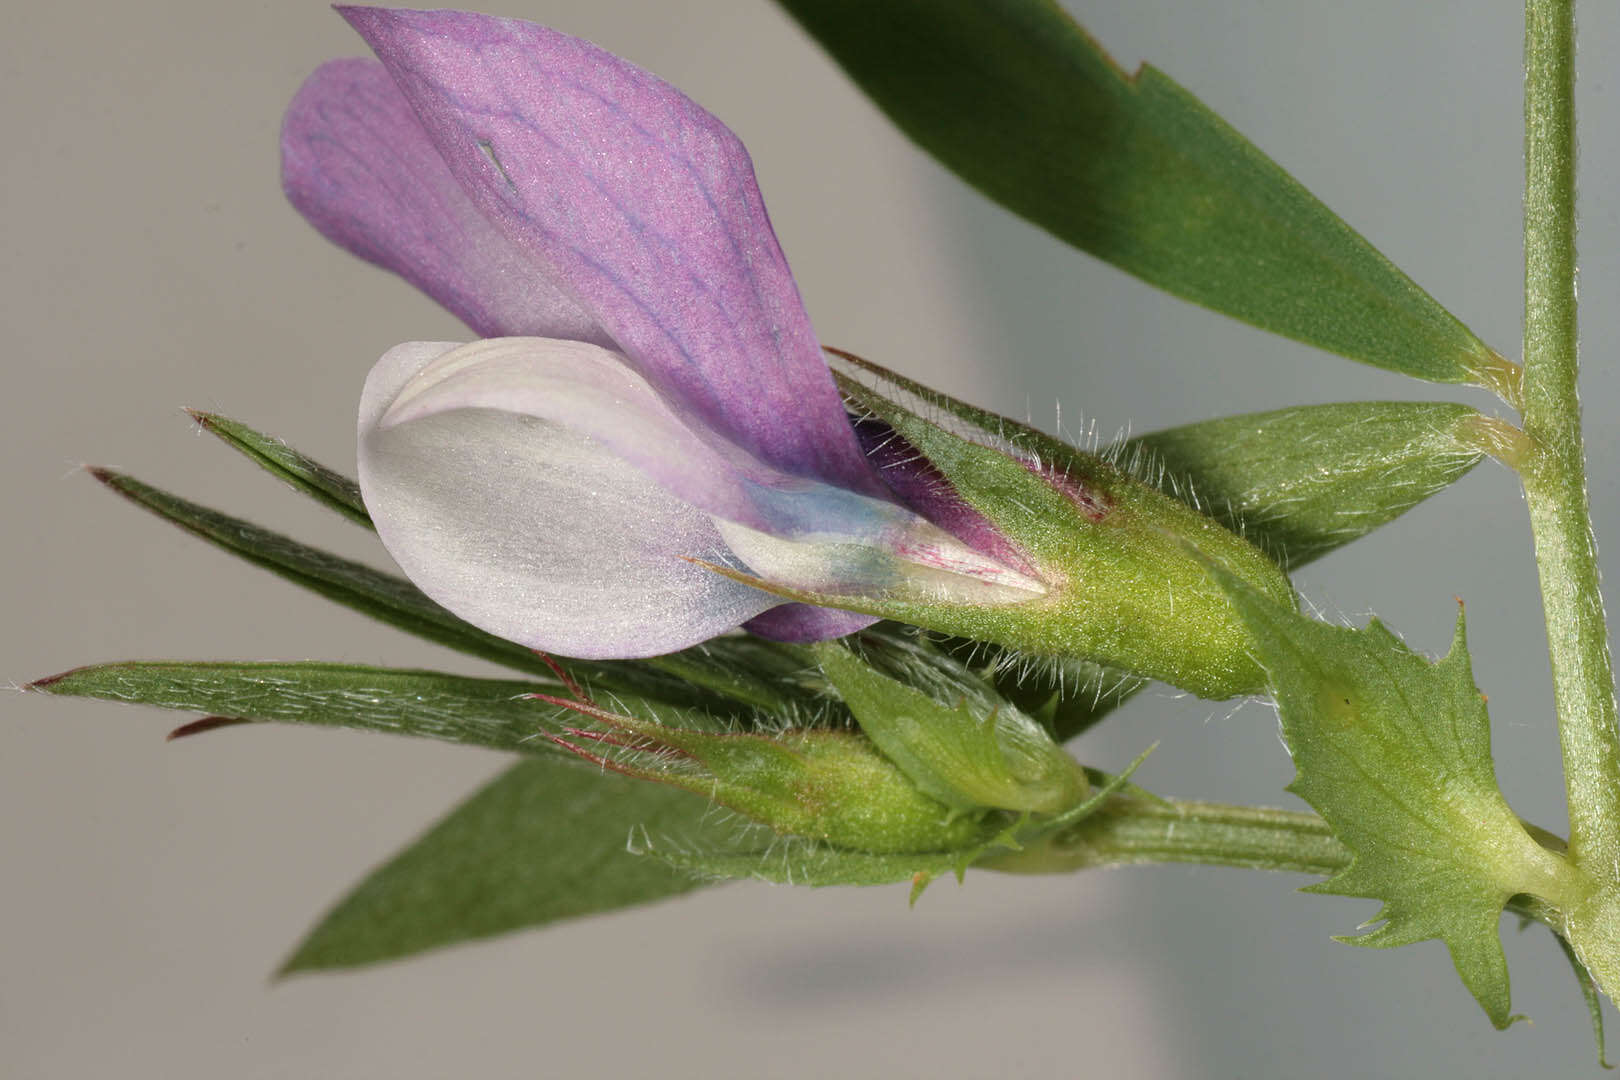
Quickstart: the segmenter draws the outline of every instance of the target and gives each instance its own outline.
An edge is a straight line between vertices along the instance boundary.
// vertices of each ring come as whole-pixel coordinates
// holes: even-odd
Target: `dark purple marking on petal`
[[[789,643],[807,643],[846,636],[879,621],[877,617],[839,610],[796,603],[792,603],[772,608],[742,624],[742,628],[761,637]]]
[[[514,246],[555,271],[555,281],[597,319],[646,378],[684,412],[784,471],[873,495],[883,488],[855,442],[791,275],[768,220],[748,155],[733,133],[680,92],[648,73],[585,42],[526,22],[455,12],[339,8],[391,72],[462,188]]]
[[[979,552],[1025,575],[1034,576],[1035,570],[1025,555],[986,518],[962,499],[948,479],[909,442],[882,420],[869,417],[851,421],[863,449],[893,493],[902,504]]]
[[[305,81],[286,112],[281,137],[283,187],[290,201],[325,237],[349,251],[405,278],[457,315],[480,337],[531,335],[588,341],[612,347],[611,339],[582,308],[549,280],[544,266],[517,248],[485,217],[459,185],[386,69],[374,59],[347,59],[326,63]]]
[[[1028,470],[1048,482],[1075,506],[1090,521],[1097,522],[1106,517],[1113,507],[1113,500],[1106,493],[1088,488],[1082,480],[1071,475],[1065,470],[1049,462],[1030,460],[1019,456],[1018,461]]]

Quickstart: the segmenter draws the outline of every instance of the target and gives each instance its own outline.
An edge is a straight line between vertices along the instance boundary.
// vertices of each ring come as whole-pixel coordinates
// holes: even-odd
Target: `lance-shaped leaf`
[[[1286,569],[1300,566],[1391,521],[1461,477],[1483,459],[1483,453],[1458,436],[1482,417],[1474,408],[1454,403],[1357,402],[1299,407],[1207,421],[1140,436],[1124,445],[1121,456],[1127,467],[1140,455],[1142,473],[1163,490],[1185,499],[1269,551]]]
[[[202,429],[213,434],[273,475],[358,524],[368,527],[372,524],[363,504],[358,483],[304,455],[281,440],[266,435],[238,421],[218,414],[196,410],[187,410]]]
[[[1572,866],[1536,841],[1509,808],[1495,781],[1485,700],[1474,684],[1461,614],[1450,654],[1433,664],[1412,651],[1375,619],[1363,631],[1334,627],[1279,607],[1222,573],[1249,626],[1278,703],[1282,727],[1298,773],[1289,788],[1314,806],[1353,855],[1350,866],[1311,890],[1381,900],[1373,931],[1348,942],[1386,948],[1433,938],[1443,939],[1463,980],[1497,1028],[1511,1023],[1507,966],[1497,926],[1507,900],[1521,893],[1556,901],[1570,892]]]
[[[1051,0],[779,0],[904,132],[981,191],[1060,238],[1164,290],[1266,329],[1369,364],[1440,382],[1486,382],[1508,364],[1267,156],[1170,78],[1150,65],[1128,75]]]
[[[530,651],[472,627],[429,600],[410,583],[361,564],[313,548],[239,518],[204,507],[113,470],[91,469],[93,477],[124,497],[206,541],[323,596],[406,631],[495,662],[538,671],[545,670],[545,664]]]
[[[632,830],[646,828],[677,836],[697,833],[710,808],[708,801],[675,789],[578,768],[560,760],[531,759],[511,767],[366,878],[323,917],[282,966],[281,974],[358,966],[401,958],[421,951],[675,896],[704,883],[655,859],[640,857],[626,849]]]
[[[554,694],[566,688],[555,679],[525,681],[477,678],[430,671],[325,663],[133,661],[85,666],[29,684],[27,689],[67,696],[90,697],[241,720],[345,728],[422,737],[501,750],[543,754],[560,752],[541,732],[557,732],[567,710],[532,698],[536,692]],[[631,716],[698,727],[715,724],[706,714],[628,695],[613,694],[613,705]]]
[[[220,548],[343,605],[418,636],[512,668],[547,675],[553,672],[549,663],[531,650],[473,627],[433,602],[411,583],[362,564],[308,546],[260,526],[189,501],[112,470],[91,469],[97,479],[124,497]],[[715,704],[714,686],[695,688],[651,665],[632,662],[568,660],[559,661],[576,680],[679,704]]]
[[[1367,534],[1453,482],[1481,460],[1479,425],[1484,418],[1475,409],[1454,403],[1358,402],[1306,406],[1216,419],[1140,436],[1105,454],[1124,470],[1229,526],[1291,570]],[[988,445],[1005,445],[1069,471],[1090,462],[1092,456],[1038,429],[934,390],[861,357],[838,350],[829,350],[860,381],[877,380],[880,393],[907,403],[917,413],[939,416],[969,438]]]

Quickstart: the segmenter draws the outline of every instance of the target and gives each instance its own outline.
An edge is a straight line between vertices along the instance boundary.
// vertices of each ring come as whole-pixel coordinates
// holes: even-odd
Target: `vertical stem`
[[[1620,874],[1620,731],[1616,725],[1616,698],[1588,506],[1576,379],[1574,64],[1573,0],[1526,0],[1526,179],[1525,212],[1526,299],[1523,427],[1534,448],[1523,474],[1534,538],[1544,605],[1570,815],[1570,856],[1605,880]]]

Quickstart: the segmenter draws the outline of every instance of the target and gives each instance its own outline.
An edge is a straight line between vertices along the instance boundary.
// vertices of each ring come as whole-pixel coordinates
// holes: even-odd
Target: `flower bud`
[[[975,851],[1006,830],[1003,814],[959,813],[919,789],[904,772],[857,733],[824,729],[790,729],[770,734],[749,732],[717,733],[664,725],[613,713],[588,702],[535,694],[535,698],[572,709],[599,722],[600,728],[571,728],[548,738],[581,757],[624,774],[674,785],[701,795],[784,834],[817,839],[842,848],[876,854]]]
[[[995,809],[1056,815],[1081,803],[1090,789],[1083,768],[1050,738],[1041,725],[995,693],[990,687],[944,655],[933,656],[930,682],[932,693],[893,678],[839,643],[826,643],[812,647],[825,675],[873,743],[910,778],[917,788],[960,813]]]

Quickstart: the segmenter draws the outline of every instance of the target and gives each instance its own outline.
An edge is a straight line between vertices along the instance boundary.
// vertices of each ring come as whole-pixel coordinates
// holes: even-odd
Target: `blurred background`
[[[827,1076],[1058,1076],[1107,1071],[1140,1078],[1573,1074],[1596,1067],[1585,1007],[1550,935],[1503,924],[1518,1009],[1537,1021],[1495,1034],[1434,942],[1382,953],[1330,942],[1375,913],[1371,902],[1295,894],[1307,878],[1215,869],[1140,869],[1042,880],[975,874],[934,888],[909,912],[903,888],[816,892],[745,884],[358,973],[268,982],[285,950],[360,875],[503,766],[497,755],[425,742],[264,726],[164,745],[177,714],[12,694],[0,729],[0,1072],[19,1077]],[[202,545],[100,490],[76,466],[103,463],[359,558],[386,560],[366,535],[282,488],[187,422],[181,405],[222,410],[347,469],[359,386],[372,361],[396,341],[462,336],[460,325],[402,283],[326,245],[281,199],[275,146],[281,108],[322,60],[364,51],[340,19],[316,1],[153,0],[139,5],[29,5],[11,13],[0,51],[5,220],[0,319],[10,349],[0,425],[7,526],[0,535],[0,675],[16,684],[87,661],[129,658],[320,658],[481,671],[475,663],[361,619]],[[1292,404],[1385,397],[1487,399],[1412,382],[1309,350],[1161,295],[991,206],[909,145],[778,10],[763,1],[508,0],[497,10],[585,36],[676,83],[738,131],[752,151],[775,224],[822,338],[1003,412],[1105,436]],[[1148,58],[1214,107],[1502,352],[1517,356],[1521,324],[1521,12],[1515,4],[1391,0],[1302,5],[1263,0],[1073,0],[1067,5],[1126,68]],[[1501,783],[1522,816],[1562,831],[1564,812],[1539,604],[1521,498],[1506,471],[1489,464],[1397,523],[1297,575],[1304,597],[1331,618],[1380,615],[1420,650],[1445,650],[1458,596],[1467,599],[1475,671],[1490,700]],[[1609,567],[1620,545],[1617,207],[1620,11],[1594,2],[1582,12],[1584,390],[1597,529]],[[1139,780],[1162,793],[1288,806],[1291,771],[1269,706],[1204,703],[1150,691],[1076,746],[1085,761],[1111,769],[1162,739]]]

